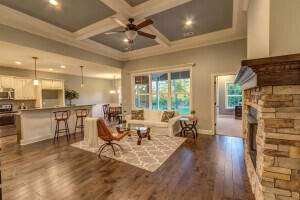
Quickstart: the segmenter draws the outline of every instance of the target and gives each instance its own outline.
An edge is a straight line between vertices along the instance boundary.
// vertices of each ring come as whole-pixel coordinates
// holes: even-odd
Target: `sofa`
[[[133,126],[139,125],[150,126],[151,128],[151,133],[154,134],[170,136],[175,136],[179,131],[180,133],[180,121],[179,121],[181,117],[178,113],[178,111],[175,111],[175,114],[173,118],[172,118],[167,122],[162,122],[161,119],[164,111],[158,110],[144,110],[144,120],[133,120],[131,116],[132,115],[129,115],[125,116],[126,122],[126,126],[130,128],[135,127]]]

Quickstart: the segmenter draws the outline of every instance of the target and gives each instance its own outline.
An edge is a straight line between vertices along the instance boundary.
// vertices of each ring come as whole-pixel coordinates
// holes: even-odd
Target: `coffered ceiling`
[[[158,43],[154,40],[144,37],[138,35],[136,39],[134,41],[133,45],[129,44],[128,42],[124,42],[125,37],[124,33],[107,35],[103,33],[98,35],[97,35],[90,38],[92,40],[118,50],[122,52],[132,51],[152,46],[158,45]],[[119,31],[124,29],[120,27],[115,29],[109,30],[112,31]]]
[[[0,23],[54,40],[58,41],[116,59],[121,60],[128,60],[165,53],[212,44],[245,38],[245,15],[243,14],[244,0],[135,0],[90,0],[86,1],[78,0],[55,0],[57,5],[50,4],[48,0],[28,0],[24,1],[16,0],[0,0]],[[133,45],[129,47],[128,43],[124,42],[125,35],[122,33],[111,35],[103,34],[106,32],[123,29],[118,21],[127,24],[129,17],[135,18],[135,25],[148,18],[153,20],[154,24],[144,28],[141,30],[157,36],[155,40],[150,39],[140,36],[137,37]],[[192,24],[188,25],[185,24],[187,20],[191,20]]]

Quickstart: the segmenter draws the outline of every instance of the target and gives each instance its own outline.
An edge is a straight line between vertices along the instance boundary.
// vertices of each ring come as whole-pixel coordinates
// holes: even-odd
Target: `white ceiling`
[[[80,65],[84,66],[84,76],[87,77],[99,78],[108,79],[121,78],[121,69],[113,67],[102,65],[95,63],[73,58],[60,55],[26,47],[0,41],[0,66],[5,66],[9,67],[25,69],[30,70],[34,70],[34,62],[32,58],[34,56],[38,57],[37,64],[37,70],[47,72],[57,73],[81,76]],[[16,65],[16,61],[23,63],[20,65]],[[59,67],[63,65],[67,68],[63,69]],[[48,70],[51,68],[54,70],[52,71]]]

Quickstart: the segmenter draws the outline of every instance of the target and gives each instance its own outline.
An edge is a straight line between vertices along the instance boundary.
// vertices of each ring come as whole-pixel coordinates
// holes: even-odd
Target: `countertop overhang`
[[[36,111],[47,110],[62,109],[74,108],[81,107],[93,106],[97,104],[88,104],[86,105],[82,105],[66,106],[58,106],[52,107],[38,108],[22,109],[21,112],[32,111]]]

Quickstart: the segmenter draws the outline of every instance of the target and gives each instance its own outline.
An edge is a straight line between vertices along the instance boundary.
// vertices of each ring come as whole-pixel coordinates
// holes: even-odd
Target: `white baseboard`
[[[214,135],[212,130],[211,130],[197,129],[198,133],[201,134],[210,135]]]
[[[52,135],[45,135],[47,136],[42,136],[29,139],[25,140],[22,140],[21,138],[20,145],[26,145],[37,142],[49,139],[53,137]]]

